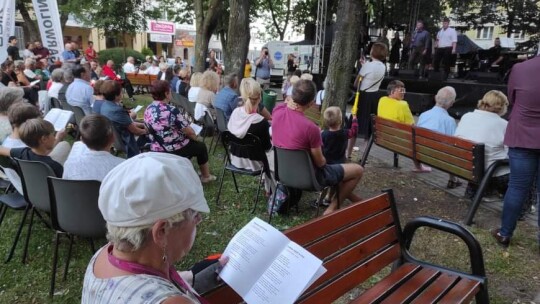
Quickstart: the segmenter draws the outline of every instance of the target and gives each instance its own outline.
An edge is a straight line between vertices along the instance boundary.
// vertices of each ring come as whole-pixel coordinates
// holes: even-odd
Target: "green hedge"
[[[145,56],[138,52],[132,49],[125,49],[125,55],[124,52],[124,48],[113,48],[109,49],[103,50],[99,52],[99,60],[98,58],[100,64],[105,64],[109,60],[113,60],[116,65],[120,66],[126,61],[125,59],[130,56],[134,57],[136,60],[140,60],[141,62],[145,62]]]

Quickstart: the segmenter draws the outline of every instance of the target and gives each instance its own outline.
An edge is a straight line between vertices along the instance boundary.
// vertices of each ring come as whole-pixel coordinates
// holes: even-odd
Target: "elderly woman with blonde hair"
[[[99,208],[107,225],[107,236],[109,243],[100,249],[91,259],[85,273],[81,303],[109,303],[112,298],[117,303],[207,303],[199,294],[210,289],[216,285],[216,272],[226,259],[206,267],[197,265],[204,270],[178,272],[174,266],[188,254],[195,240],[197,226],[202,220],[202,214],[210,211],[204,196],[204,192],[196,172],[188,159],[165,153],[148,152],[134,157],[125,161],[109,172],[102,182],[99,195]]]
[[[504,144],[504,138],[508,122],[500,117],[507,113],[508,103],[508,99],[501,91],[495,90],[491,90],[484,95],[482,99],[478,102],[477,109],[462,116],[454,135],[463,138],[476,142],[485,144],[485,171],[497,160],[508,159],[508,149]],[[500,167],[494,174],[490,183],[490,188],[497,190],[499,193],[504,194],[508,186],[509,171],[509,167]],[[472,199],[476,193],[479,185],[469,183],[466,190],[465,196]]]
[[[213,105],[217,91],[219,90],[220,80],[220,76],[215,72],[210,70],[206,70],[202,75],[200,82],[200,90],[197,97],[196,101],[197,103],[195,109],[194,118],[198,120],[203,118],[206,111],[210,113],[212,117],[216,117],[214,110]]]
[[[270,126],[268,121],[260,113],[260,106],[262,95],[262,90],[260,84],[252,78],[244,78],[239,86],[243,105],[235,109],[232,113],[227,126],[229,132],[236,137],[240,139],[244,138],[248,133],[257,137],[260,141],[261,146],[267,153],[267,158],[269,162],[265,164],[253,159],[259,157],[252,155],[246,155],[244,151],[240,151],[235,147],[231,147],[230,151],[231,155],[231,162],[235,167],[254,170],[266,169],[265,189],[268,193],[273,187],[273,178],[270,171],[273,167],[269,165],[272,161],[273,157],[272,153],[270,153],[272,146],[269,130]]]

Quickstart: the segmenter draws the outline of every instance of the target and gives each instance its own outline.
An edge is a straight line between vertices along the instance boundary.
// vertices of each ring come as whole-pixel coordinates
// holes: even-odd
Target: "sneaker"
[[[213,175],[209,175],[208,177],[201,177],[201,182],[204,184],[214,181],[218,178],[217,177]]]
[[[493,195],[489,196],[484,196],[482,199],[482,201],[490,203],[492,202],[496,202],[501,201],[501,198],[497,195]]]

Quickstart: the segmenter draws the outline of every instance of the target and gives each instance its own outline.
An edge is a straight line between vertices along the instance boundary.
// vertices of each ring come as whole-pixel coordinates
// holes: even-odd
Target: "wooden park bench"
[[[491,177],[500,166],[509,165],[506,160],[497,161],[484,171],[484,145],[453,136],[445,135],[431,130],[395,122],[372,115],[374,131],[362,156],[361,165],[364,166],[366,162],[373,143],[394,153],[394,167],[398,166],[397,153],[461,178],[465,180],[479,185],[479,186],[465,220],[466,225],[471,224]]]
[[[331,303],[379,272],[383,269],[392,265],[392,272],[358,297],[351,303],[469,303],[474,297],[477,303],[489,303],[487,284],[481,247],[473,235],[463,227],[455,223],[431,217],[420,217],[410,221],[402,231],[392,191],[388,190],[379,196],[353,204],[328,215],[315,219],[286,231],[284,234],[322,260],[327,271],[300,296],[296,303]],[[452,238],[459,237],[468,246],[471,268],[471,274],[420,261],[410,254],[409,249],[416,231],[419,227],[427,227],[453,234]],[[238,303],[243,301],[229,286],[223,285],[203,295],[210,303],[223,304]]]
[[[150,87],[153,81],[157,80],[157,75],[144,74],[138,73],[126,73],[125,75],[127,79],[131,82],[132,86],[140,86],[146,88]]]

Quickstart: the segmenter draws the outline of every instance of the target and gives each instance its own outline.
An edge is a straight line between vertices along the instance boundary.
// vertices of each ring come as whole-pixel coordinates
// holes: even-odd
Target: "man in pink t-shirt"
[[[305,150],[309,151],[314,165],[319,182],[324,186],[333,186],[339,184],[340,201],[342,202],[347,198],[353,202],[362,200],[352,192],[359,181],[363,173],[363,168],[357,164],[343,164],[331,165],[327,164],[322,152],[322,142],[320,130],[315,124],[304,116],[304,112],[315,102],[316,88],[315,84],[309,80],[300,80],[294,85],[293,89],[292,98],[274,109],[272,115],[272,139],[274,146],[287,149],[296,150]],[[324,214],[327,214],[337,209],[337,200],[334,198]]]

